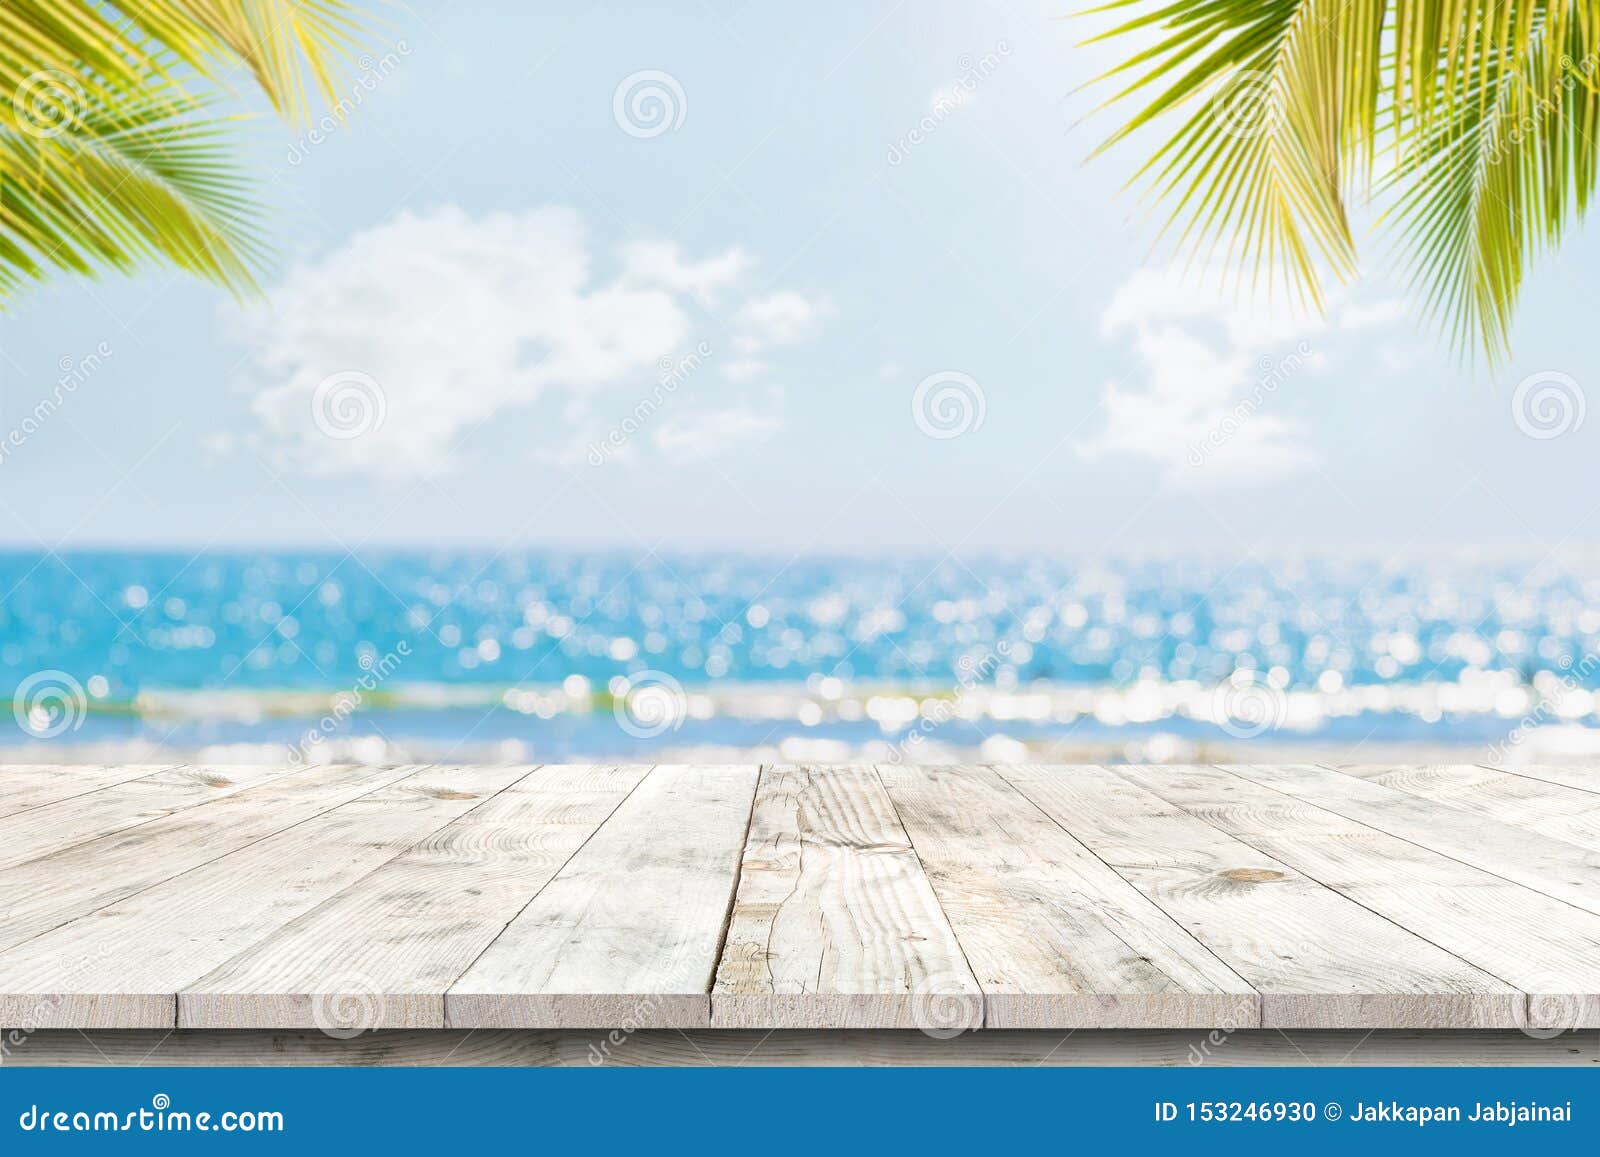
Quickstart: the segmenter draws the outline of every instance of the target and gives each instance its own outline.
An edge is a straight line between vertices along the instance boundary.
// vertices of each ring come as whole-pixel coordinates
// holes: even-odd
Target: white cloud
[[[748,301],[737,313],[737,319],[751,329],[752,345],[763,343],[790,345],[808,335],[829,311],[827,303],[790,291],[782,291]]]
[[[694,260],[670,243],[633,243],[621,249],[615,277],[597,278],[584,222],[574,210],[557,206],[476,216],[449,206],[405,214],[356,235],[330,254],[296,264],[270,293],[270,307],[248,313],[241,336],[249,348],[243,377],[259,427],[248,443],[286,467],[314,474],[362,474],[400,479],[449,468],[454,450],[475,428],[501,411],[561,391],[566,399],[551,414],[589,413],[582,400],[594,398],[603,413],[613,402],[654,386],[662,365],[717,333],[690,305],[732,288],[754,261],[737,247]],[[798,294],[780,293],[745,303],[759,318],[790,318],[813,305]],[[771,308],[774,297],[790,302],[789,313]]]
[[[767,363],[758,359],[739,359],[724,363],[721,367],[721,373],[728,380],[738,382],[746,381],[765,373],[769,368]]]
[[[733,408],[674,416],[656,427],[651,436],[652,443],[667,459],[679,463],[697,461],[713,457],[740,443],[767,437],[781,427],[781,422],[775,415],[744,405]]]
[[[1342,330],[1391,325],[1405,321],[1411,313],[1402,299],[1394,298],[1365,303],[1349,301],[1339,303],[1336,308],[1334,323],[1335,327]]]
[[[738,247],[701,262],[688,261],[683,257],[680,247],[670,242],[636,242],[623,247],[623,259],[626,276],[642,284],[659,286],[676,291],[689,293],[706,302],[713,302],[717,291],[735,283],[753,264],[752,259]]]
[[[1170,477],[1197,484],[1257,481],[1310,468],[1320,460],[1301,423],[1283,416],[1273,397],[1297,375],[1321,372],[1328,365],[1324,345],[1341,333],[1394,323],[1405,313],[1392,301],[1355,302],[1345,293],[1333,298],[1326,319],[1254,299],[1241,299],[1212,290],[1175,268],[1137,270],[1115,293],[1101,316],[1101,334],[1112,340],[1131,332],[1130,351],[1138,372],[1103,388],[1101,401],[1106,423],[1097,435],[1077,445],[1078,453],[1089,459],[1121,453],[1157,462]]]

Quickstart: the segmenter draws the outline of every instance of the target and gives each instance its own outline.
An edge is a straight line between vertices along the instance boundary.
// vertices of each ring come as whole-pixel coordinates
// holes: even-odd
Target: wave
[[[549,685],[394,683],[375,689],[146,689],[130,699],[88,699],[89,714],[136,716],[143,719],[208,719],[246,723],[264,720],[309,718],[336,711],[341,714],[465,710],[503,710],[541,719],[619,711],[642,686],[665,688],[671,710],[688,719],[794,721],[804,725],[870,722],[891,733],[923,722],[953,720],[1069,724],[1088,719],[1107,726],[1152,724],[1172,720],[1312,732],[1328,721],[1370,715],[1407,715],[1426,723],[1469,717],[1575,722],[1600,716],[1600,694],[1549,671],[1528,680],[1503,671],[1466,671],[1459,679],[1345,686],[1332,679],[1314,688],[1284,688],[1267,675],[1246,672],[1212,685],[1193,680],[1142,680],[1126,685],[1078,685],[1041,681],[1017,687],[920,683],[849,684],[827,677],[792,683],[721,683],[687,687],[666,676],[620,677],[599,688],[580,676]]]

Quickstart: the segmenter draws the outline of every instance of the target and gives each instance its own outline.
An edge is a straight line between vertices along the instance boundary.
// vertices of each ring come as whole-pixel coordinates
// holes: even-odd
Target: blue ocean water
[[[1444,556],[1395,562],[1350,559],[1065,561],[1048,559],[820,558],[572,553],[105,552],[0,554],[0,683],[12,694],[11,745],[134,744],[146,749],[295,744],[312,728],[322,757],[358,740],[392,754],[500,744],[514,758],[625,754],[683,747],[736,751],[815,741],[821,753],[877,755],[922,730],[930,752],[998,745],[1014,756],[1059,742],[1310,740],[1365,735],[1460,744],[1489,743],[1530,727],[1586,728],[1594,722],[1600,661],[1600,574],[1581,557],[1560,562]]]

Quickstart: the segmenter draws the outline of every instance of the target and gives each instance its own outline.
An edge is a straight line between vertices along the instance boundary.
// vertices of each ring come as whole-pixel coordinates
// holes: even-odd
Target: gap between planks
[[[499,962],[501,973],[489,972],[490,982],[482,991],[474,991],[470,985],[461,988],[462,999],[457,1004],[449,994],[458,987],[461,979],[478,967],[483,958],[492,954],[505,936],[539,900],[557,877],[566,876],[561,887],[569,896],[592,902],[597,894],[592,873],[588,880],[574,879],[566,870],[607,829],[614,817],[656,769],[650,769],[628,789],[627,794],[585,836],[581,844],[557,866],[552,878],[546,878],[520,908],[514,911],[464,965],[461,972],[438,993],[434,1007],[441,1011],[421,1016],[424,1024],[436,1027],[449,1024],[472,1028],[475,1020],[484,1027],[562,1027],[602,1027],[621,1022],[644,1001],[649,1001],[653,994],[630,991],[564,992],[528,979],[523,961],[513,953],[510,959]],[[923,967],[929,961],[950,973],[950,984],[933,989],[935,995],[952,997],[962,1016],[971,1016],[974,1008],[981,1023],[988,1027],[1017,1023],[1019,1005],[1002,990],[985,991],[973,977],[976,970],[969,944],[962,940],[959,928],[964,919],[935,885],[928,896],[921,896],[918,888],[927,888],[939,871],[929,869],[929,838],[924,834],[922,847],[918,847],[917,824],[911,822],[902,801],[886,788],[882,772],[877,767],[856,770],[870,772],[871,781],[863,781],[854,789],[872,800],[871,808],[884,808],[875,820],[870,809],[862,813],[859,799],[851,805],[850,814],[869,823],[859,848],[848,849],[841,860],[851,872],[859,869],[862,854],[886,861],[891,874],[874,878],[891,880],[890,895],[901,895],[909,885],[915,903],[924,905],[923,923],[943,924],[949,935],[944,958],[920,957],[916,954],[891,961],[891,968],[901,968],[904,975],[910,975],[903,966]],[[716,980],[730,961],[730,944],[737,952],[740,943],[735,934],[740,917],[739,898],[753,872],[759,872],[759,855],[749,864],[753,842],[758,840],[757,820],[763,792],[784,776],[799,770],[776,766],[746,767],[741,769],[750,774],[750,795],[737,814],[729,814],[719,845],[731,848],[731,869],[724,892],[715,884],[713,868],[703,880],[701,901],[710,901],[695,910],[697,947],[689,954],[689,959],[704,961],[706,982],[697,994],[690,990],[663,993],[662,1006],[668,1009],[661,1022],[683,1021],[682,1027],[703,1027],[717,1025],[719,1001],[727,1011],[738,1009],[743,1001],[744,1012],[727,1015],[722,1020],[736,1022],[748,1015],[750,1023],[770,1028],[795,1015],[782,1013],[784,1001],[771,999],[784,994],[730,991],[718,996]],[[836,992],[829,994],[832,1006],[827,1015],[844,1022],[839,1028],[856,1022],[864,1027],[886,1027],[918,1022],[904,996],[897,998],[892,991]],[[243,843],[218,856],[191,865],[177,874],[205,871],[263,842],[283,836],[285,832],[337,812],[352,801],[344,800],[291,823],[288,827]],[[1071,991],[1038,994],[1041,1024],[1052,1016],[1073,1022],[1060,1027],[1094,1027],[1093,1002],[1069,1014],[1064,1011],[1071,1003]],[[557,907],[536,914],[540,919],[568,920],[569,943],[583,944],[597,929]],[[1082,847],[1080,836],[1029,800],[1026,806],[1039,811],[1046,821],[1059,829],[1057,853],[1068,854],[1067,844]],[[1538,994],[1518,993],[1517,1019],[1523,1024],[1538,1024],[1532,1006]],[[93,910],[98,912],[170,882],[175,876],[116,895],[120,898]],[[1518,832],[1515,837],[1502,835],[1496,846],[1502,854],[1523,845],[1521,837],[1539,840],[1530,832]],[[1185,1024],[1220,1025],[1219,1012],[1208,1010],[1190,1015]],[[1106,1006],[1104,1021],[1120,1027],[1132,1027],[1125,1008],[1119,1013]],[[171,1028],[183,1020],[178,1011],[179,995],[170,995],[172,1014],[160,1023]],[[444,823],[442,827],[409,846],[412,852],[465,816]],[[194,1008],[202,1008],[204,999],[216,998],[226,1004],[226,992],[196,994]],[[1314,802],[1289,794],[1288,799],[1313,811],[1325,810]],[[637,817],[632,821],[635,832],[651,832],[647,817]],[[1359,826],[1367,826],[1363,820],[1336,810],[1332,814]],[[1245,1000],[1261,1001],[1261,993],[1246,983]],[[826,768],[820,773],[831,780],[850,769]],[[374,783],[365,795],[380,793],[391,780]],[[1415,844],[1430,855],[1450,855],[1446,851]],[[1528,889],[1526,881],[1507,881],[1508,889]],[[1245,1026],[1251,1023],[1247,1015],[1242,1019],[1229,1018],[1229,1023]],[[691,840],[684,838],[679,842],[683,851],[693,851]],[[1070,775],[1076,768],[1051,768],[1054,773]],[[612,978],[630,979],[625,971],[612,971]],[[1082,849],[1109,871],[1113,870],[1092,855],[1093,849]],[[1329,893],[1351,899],[1337,888],[1328,888]],[[270,1019],[282,1013],[263,1010],[262,1015]],[[412,776],[431,769],[415,768],[407,770]],[[878,873],[886,864],[870,863],[872,870]],[[767,832],[765,838],[784,826],[779,820],[776,827]],[[489,803],[487,799],[474,806],[473,813]],[[1342,778],[1357,779],[1347,773],[1332,772]],[[709,855],[703,862],[709,866],[717,857]],[[512,940],[530,930],[526,927],[512,936]],[[1398,832],[1390,832],[1392,838],[1405,840]],[[920,996],[912,983],[909,995]],[[292,1024],[279,1026],[274,1023],[263,1027],[296,1027]],[[405,1027],[406,1016],[393,1027]],[[491,799],[510,790],[509,784]],[[179,819],[176,814],[157,823]],[[905,849],[899,853],[894,850],[896,843]],[[881,803],[876,800],[877,793],[884,793]],[[342,994],[323,994],[332,999]],[[397,858],[403,858],[408,853],[404,849]],[[1284,791],[1275,785],[1267,790]],[[827,962],[818,960],[819,970]],[[1547,868],[1536,864],[1537,872]],[[1019,793],[1019,798],[1027,799],[1026,793]],[[615,840],[616,832],[606,838]],[[1095,886],[1105,888],[1107,881]],[[1396,921],[1403,930],[1412,931]],[[195,808],[185,812],[193,816]],[[1223,774],[1238,775],[1234,770]],[[1432,806],[1443,807],[1437,800]],[[508,949],[500,950],[503,958]],[[374,769],[363,769],[375,775]],[[258,791],[270,785],[261,784]]]

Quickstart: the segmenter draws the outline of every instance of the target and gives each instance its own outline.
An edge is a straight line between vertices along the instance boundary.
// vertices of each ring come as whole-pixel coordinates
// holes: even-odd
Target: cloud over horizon
[[[1347,292],[1331,296],[1326,315],[1319,317],[1278,304],[1236,298],[1175,266],[1139,268],[1117,288],[1100,316],[1100,333],[1106,340],[1125,339],[1134,369],[1102,387],[1100,402],[1106,419],[1099,433],[1076,444],[1078,455],[1089,460],[1122,453],[1163,466],[1165,477],[1203,485],[1231,485],[1281,477],[1315,467],[1322,460],[1304,423],[1285,415],[1273,397],[1299,377],[1323,372],[1328,362],[1327,347],[1347,333],[1402,321],[1405,312],[1393,298],[1358,302]]]
[[[563,205],[475,215],[449,205],[418,212],[405,211],[317,257],[295,263],[269,294],[269,305],[247,312],[238,334],[247,350],[240,375],[256,425],[247,442],[282,468],[308,474],[406,478],[449,470],[455,449],[483,423],[508,409],[560,394],[566,402],[549,410],[560,440],[583,444],[586,432],[572,425],[574,418],[653,387],[663,366],[702,342],[730,341],[742,364],[764,371],[753,355],[805,336],[826,306],[792,290],[736,298],[734,291],[757,262],[737,246],[696,259],[666,240],[621,245],[608,276],[596,275],[598,261],[582,215]],[[771,432],[771,418],[758,422],[721,422],[717,432],[728,439]],[[674,461],[688,456],[699,441],[667,434]],[[719,335],[724,315],[733,329],[728,339]]]

